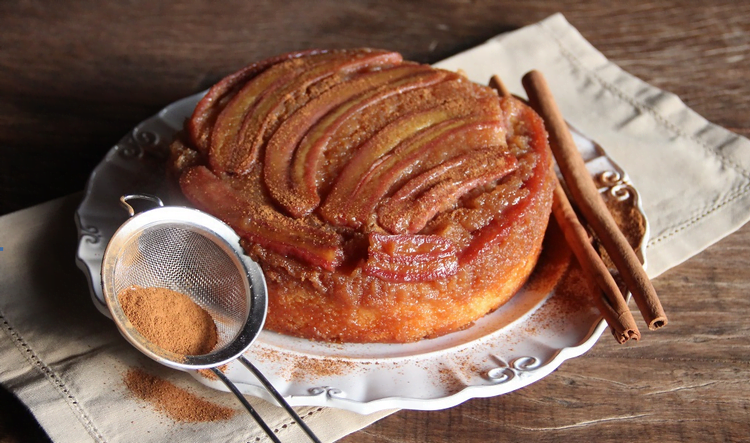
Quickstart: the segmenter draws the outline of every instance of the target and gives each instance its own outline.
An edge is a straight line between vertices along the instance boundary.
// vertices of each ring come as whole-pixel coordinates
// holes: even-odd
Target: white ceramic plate
[[[532,383],[548,375],[567,359],[581,355],[591,348],[607,326],[592,305],[581,301],[574,291],[549,290],[544,284],[529,284],[505,306],[481,319],[468,329],[441,337],[409,344],[329,344],[309,341],[264,331],[246,355],[270,380],[292,405],[332,406],[364,414],[391,408],[432,410],[450,407],[472,398],[501,395]],[[101,291],[100,272],[101,260],[109,238],[128,216],[118,203],[121,194],[152,193],[160,196],[169,204],[186,204],[174,198],[164,174],[167,147],[203,94],[197,94],[169,105],[156,115],[138,125],[112,149],[92,173],[76,218],[79,234],[77,264],[88,277],[93,302],[103,314],[109,316]],[[646,222],[637,193],[623,170],[610,159],[598,145],[574,131],[574,136],[590,171],[601,186],[600,190],[609,206],[636,215],[640,227]],[[241,364],[231,364],[225,373],[245,393],[273,400]],[[196,380],[217,389],[227,390],[222,384],[196,373]],[[638,252],[642,262],[648,233],[643,232]]]

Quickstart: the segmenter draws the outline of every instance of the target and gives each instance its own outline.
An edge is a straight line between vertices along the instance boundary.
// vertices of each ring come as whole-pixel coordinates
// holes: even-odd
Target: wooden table
[[[140,1],[107,3],[63,0],[55,1],[8,1],[0,3],[0,215],[82,189],[92,168],[129,129],[170,102],[201,90],[245,63],[274,54],[307,47],[381,47],[400,51],[409,59],[431,63],[478,44],[495,35],[530,24],[559,11],[597,48],[622,68],[656,86],[676,93],[691,107],[711,121],[747,137],[750,133],[750,2],[571,1],[497,2],[467,1],[383,2],[302,1],[206,2],[197,0],[171,3]],[[750,269],[750,225],[654,281],[672,322],[659,333],[646,333],[641,342],[620,347],[606,335],[587,355],[567,362],[549,377],[524,389],[500,397],[472,400],[448,410],[431,412],[402,411],[346,438],[343,442],[524,441],[735,441],[750,438]],[[48,441],[34,421],[8,393],[0,394],[0,442]]]

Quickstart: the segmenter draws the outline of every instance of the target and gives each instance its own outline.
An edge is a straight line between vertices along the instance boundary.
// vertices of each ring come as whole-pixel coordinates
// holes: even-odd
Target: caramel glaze
[[[243,249],[264,269],[269,290],[268,330],[317,340],[349,342],[408,342],[460,330],[509,300],[528,278],[538,258],[551,207],[553,179],[547,135],[540,118],[515,97],[498,98],[493,90],[473,83],[457,74],[401,60],[399,54],[376,50],[358,49],[338,51],[310,51],[285,55],[252,65],[218,82],[198,105],[182,136],[172,144],[171,172],[178,178],[183,193],[194,205],[223,219],[241,236]]]

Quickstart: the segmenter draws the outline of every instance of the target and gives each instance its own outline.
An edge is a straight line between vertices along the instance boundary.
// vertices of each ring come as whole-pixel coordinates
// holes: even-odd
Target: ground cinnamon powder
[[[201,355],[210,352],[216,345],[218,336],[215,323],[209,313],[190,299],[187,295],[165,288],[132,286],[121,291],[117,296],[124,313],[133,325],[147,340],[163,349],[182,355]]]
[[[126,372],[123,379],[126,386],[136,397],[151,404],[154,409],[165,414],[176,422],[207,422],[231,419],[237,411],[234,409],[221,406],[202,399],[191,393],[165,380],[150,374],[141,369],[133,368]]]

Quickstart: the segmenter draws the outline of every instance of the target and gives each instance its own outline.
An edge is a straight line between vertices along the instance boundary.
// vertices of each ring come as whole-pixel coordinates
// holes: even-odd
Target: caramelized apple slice
[[[387,235],[376,233],[370,233],[369,238],[368,257],[364,269],[366,273],[387,281],[400,282],[431,281],[454,275],[458,269],[458,260],[456,254],[456,249],[452,242],[442,237],[431,235]]]
[[[543,199],[545,194],[551,194],[554,181],[545,180],[547,174],[552,174],[552,159],[546,133],[541,118],[526,105],[517,100],[513,99],[517,103],[511,104],[514,109],[514,118],[521,122],[510,126],[516,129],[510,131],[513,137],[529,137],[528,143],[531,151],[528,155],[537,156],[531,177],[525,182],[525,187],[528,191],[527,197],[500,213],[487,225],[477,231],[471,243],[462,253],[460,257],[461,264],[473,261],[489,248],[500,243],[506,239],[510,233],[514,222],[525,214],[535,199]],[[548,189],[541,189],[546,182]]]
[[[387,196],[395,186],[451,157],[464,152],[494,146],[505,145],[503,125],[499,120],[489,120],[483,116],[474,116],[446,121],[425,130],[398,146],[392,153],[382,158],[360,181],[351,197],[348,209],[352,218],[361,225],[366,221],[383,197]]]
[[[234,159],[238,154],[238,136],[245,117],[248,113],[252,113],[258,100],[272,88],[277,88],[287,83],[310,67],[310,65],[319,62],[321,58],[328,59],[336,56],[330,53],[301,59],[291,60],[274,65],[245,84],[226,105],[217,118],[211,134],[209,163],[212,169],[216,171],[225,171],[229,169]]]
[[[346,108],[356,106],[362,97],[367,105],[368,98],[376,97],[385,88],[394,87],[397,93],[400,88],[419,85],[426,81],[431,82],[437,81],[443,76],[415,65],[407,65],[389,69],[367,73],[331,89],[312,100],[283,123],[269,142],[266,151],[264,167],[264,179],[273,199],[291,214],[297,217],[305,215],[315,208],[319,201],[316,188],[306,193],[299,187],[294,188],[292,162],[296,150],[302,149],[301,160],[296,166],[300,171],[297,175],[301,180],[304,176],[304,169],[308,167],[306,157],[310,148],[309,144],[314,142],[315,132],[311,133],[309,138],[302,140],[310,129],[320,122],[324,133],[327,125],[326,116],[332,112],[334,122],[341,107],[345,108],[342,114],[346,114]],[[300,148],[301,141],[308,142]]]
[[[198,166],[189,169],[181,176],[180,183],[183,192],[188,199],[197,206],[215,215],[231,226],[241,237],[284,255],[289,255],[313,265],[329,270],[333,270],[340,265],[343,259],[342,239],[339,234],[306,224],[299,220],[289,218],[255,201],[242,199],[232,187],[204,166]]]
[[[333,185],[320,210],[321,215],[330,223],[334,225],[356,227],[358,223],[350,217],[347,210],[351,196],[355,191],[360,180],[373,166],[379,158],[393,150],[401,142],[413,136],[424,129],[466,113],[466,110],[457,110],[441,106],[437,106],[428,109],[403,116],[384,127],[371,138],[358,147],[356,153],[343,169]]]
[[[217,159],[216,164],[212,164],[213,170],[226,171],[240,174],[248,171],[256,160],[263,145],[275,131],[285,116],[293,112],[306,101],[305,96],[310,86],[327,78],[340,74],[337,82],[345,81],[345,75],[363,69],[392,66],[401,63],[401,57],[398,53],[370,50],[356,50],[335,53],[329,58],[308,66],[300,72],[296,72],[272,84],[263,93],[241,117],[242,121],[238,131],[233,131],[220,137],[229,145]],[[212,136],[211,147],[212,152],[219,147],[218,143]],[[222,117],[228,110],[224,110],[217,121],[221,121]]]
[[[504,155],[499,149],[470,152],[445,162],[429,170],[410,180],[390,198],[381,205],[378,211],[378,223],[392,233],[405,234],[413,234],[422,230],[435,215],[452,207],[460,197],[475,188],[499,179],[514,170],[517,164],[515,157]]]
[[[299,77],[309,71],[329,64],[344,59],[346,53],[338,52],[316,54],[302,58],[288,60],[272,66],[246,83],[235,95],[224,108],[218,116],[211,134],[209,159],[211,168],[216,171],[226,171],[231,169],[237,157],[242,155],[241,138],[241,129],[246,118],[255,114],[259,106],[263,106],[265,98],[277,91],[286,87]]]
[[[192,144],[198,151],[204,155],[208,153],[211,132],[218,115],[231,99],[244,85],[248,81],[271,66],[287,60],[323,53],[321,49],[287,53],[252,64],[236,72],[225,77],[213,86],[209,90],[196,106],[191,117],[186,123],[186,128]]]
[[[527,198],[509,207],[496,216],[488,225],[477,231],[468,247],[461,252],[460,259],[461,264],[470,262],[477,258],[482,252],[487,250],[493,246],[501,243],[508,238],[515,222],[524,215],[529,205],[530,200]]]
[[[290,168],[291,190],[302,204],[296,208],[295,215],[299,216],[309,213],[319,205],[320,199],[318,193],[316,179],[323,155],[328,144],[336,130],[350,117],[360,111],[391,96],[411,90],[430,86],[444,79],[447,73],[429,69],[423,66],[415,65],[391,69],[391,75],[384,75],[382,79],[376,74],[372,75],[372,87],[365,92],[354,97],[329,112],[325,117],[314,123],[297,147],[294,153],[294,157]],[[396,70],[403,70],[404,76],[402,77]]]

